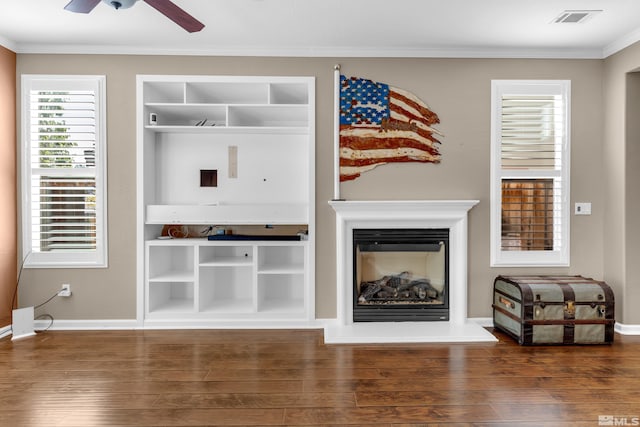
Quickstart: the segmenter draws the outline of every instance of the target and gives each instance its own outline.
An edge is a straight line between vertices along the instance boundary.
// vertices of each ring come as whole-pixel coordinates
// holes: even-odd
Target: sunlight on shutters
[[[36,252],[67,251],[91,251],[96,249],[96,174],[95,161],[96,139],[95,92],[91,91],[31,91],[31,158],[32,178],[31,183],[32,217],[32,249]]]
[[[561,97],[552,95],[546,96],[524,96],[504,95],[502,101],[502,124],[501,157],[502,169],[551,170],[559,170],[562,164],[561,159],[563,135],[563,109]]]
[[[551,95],[503,95],[502,99],[501,136],[502,199],[501,246],[502,251],[548,251],[557,250],[562,244],[561,233],[563,184],[561,179],[562,161],[562,146],[564,139],[564,117],[562,97]],[[510,178],[510,171],[519,171],[520,179]],[[531,172],[531,177],[526,177],[527,171]]]
[[[555,191],[553,179],[503,179],[502,184],[502,250],[552,250],[560,244],[554,237],[554,226],[560,220],[559,213],[554,207],[554,195]]]

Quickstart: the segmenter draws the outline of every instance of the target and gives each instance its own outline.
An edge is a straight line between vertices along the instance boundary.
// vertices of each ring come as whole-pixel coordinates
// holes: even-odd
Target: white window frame
[[[106,77],[101,75],[21,75],[21,178],[22,206],[21,210],[22,252],[25,268],[108,268],[107,209],[107,165],[106,156],[107,152],[106,121]],[[95,171],[96,189],[96,249],[91,251],[47,252],[34,251],[32,247],[31,210],[31,191],[32,169],[31,165],[30,94],[31,90],[81,90],[88,89],[95,91],[96,124]]]
[[[569,80],[492,80],[491,87],[491,181],[490,200],[491,204],[490,225],[490,262],[492,267],[550,267],[569,266],[570,258],[570,142],[571,117],[570,96],[571,85]],[[518,95],[562,95],[564,102],[564,125],[563,140],[561,144],[561,165],[559,171],[511,170],[501,168],[502,96],[506,94]],[[561,197],[553,203],[559,203],[560,221],[556,229],[560,234],[560,248],[552,250],[508,251],[501,250],[502,238],[501,234],[502,226],[502,178],[560,178],[562,182]]]

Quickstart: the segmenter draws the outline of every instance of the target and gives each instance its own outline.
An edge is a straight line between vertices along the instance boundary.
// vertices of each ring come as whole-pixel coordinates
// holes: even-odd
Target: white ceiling
[[[604,58],[640,39],[640,0],[174,0],[174,2],[206,25],[202,32],[189,34],[141,0],[130,9],[116,11],[101,2],[88,16],[62,10],[69,0],[1,0],[0,44],[19,53],[106,53],[285,56],[466,57],[593,58]],[[565,10],[603,10],[590,20],[576,24],[558,24],[550,23]]]

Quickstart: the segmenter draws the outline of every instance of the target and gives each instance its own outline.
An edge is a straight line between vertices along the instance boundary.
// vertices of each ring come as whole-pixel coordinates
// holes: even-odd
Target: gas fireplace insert
[[[353,264],[354,268],[353,287],[353,322],[388,321],[449,321],[449,229],[353,229]]]

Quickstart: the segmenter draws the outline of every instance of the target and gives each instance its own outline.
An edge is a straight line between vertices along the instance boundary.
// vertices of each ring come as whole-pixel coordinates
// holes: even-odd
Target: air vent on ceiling
[[[554,23],[583,23],[587,21],[597,14],[603,11],[601,10],[566,10],[563,12],[552,21]]]

